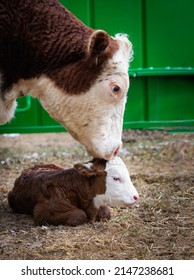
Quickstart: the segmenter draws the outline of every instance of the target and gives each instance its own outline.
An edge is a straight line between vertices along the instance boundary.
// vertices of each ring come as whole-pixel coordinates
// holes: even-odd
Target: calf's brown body
[[[34,216],[34,220],[36,225],[51,224],[55,225],[64,224],[72,226],[76,226],[84,223],[88,221],[90,222],[103,219],[110,219],[110,212],[108,207],[102,205],[98,210],[93,203],[93,198],[97,195],[105,193],[106,175],[104,160],[93,160],[93,171],[87,169],[84,165],[80,164],[75,165],[74,168],[69,169],[65,169],[59,166],[53,165],[38,165],[23,171],[21,175],[16,179],[13,190],[8,195],[8,200],[11,207],[15,212],[30,214]],[[95,163],[97,167],[95,170]]]

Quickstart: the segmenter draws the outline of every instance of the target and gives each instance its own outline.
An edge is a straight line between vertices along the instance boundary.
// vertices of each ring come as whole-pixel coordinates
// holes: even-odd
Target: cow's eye
[[[120,87],[118,85],[114,85],[112,86],[112,90],[114,93],[118,93],[120,91]]]
[[[113,180],[119,182],[121,182],[121,179],[118,177],[113,177]]]

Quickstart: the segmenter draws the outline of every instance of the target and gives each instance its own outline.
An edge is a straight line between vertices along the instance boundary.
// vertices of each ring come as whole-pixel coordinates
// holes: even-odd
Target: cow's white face
[[[117,35],[115,40],[119,41],[119,49],[108,62],[102,73],[88,91],[78,95],[74,95],[63,92],[56,88],[55,84],[51,85],[48,81],[44,81],[47,86],[47,94],[40,97],[41,102],[43,106],[56,121],[60,123],[69,131],[73,138],[85,146],[89,154],[94,157],[103,158],[109,160],[118,154],[119,151],[122,144],[121,138],[122,134],[123,118],[127,93],[129,86],[128,68],[130,59],[132,54],[132,46],[125,35]]]
[[[78,141],[85,145],[89,153],[94,157],[103,158],[109,160],[118,154],[122,143],[121,139],[122,135],[123,117],[129,85],[128,68],[129,54],[123,51],[123,49],[119,49],[119,50],[108,63],[107,67],[95,83],[85,95],[87,102],[83,114],[85,113],[85,117],[80,126],[76,128],[76,137]]]
[[[126,166],[120,157],[115,157],[115,158],[107,162],[105,171],[107,172],[106,181],[106,190],[105,194],[99,195],[97,195],[94,199],[94,203],[97,208],[104,204],[107,204],[111,206],[129,206],[133,204],[137,201],[139,197],[138,193],[131,180],[127,169]]]

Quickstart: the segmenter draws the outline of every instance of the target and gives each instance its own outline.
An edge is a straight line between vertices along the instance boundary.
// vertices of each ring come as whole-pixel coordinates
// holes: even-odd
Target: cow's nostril
[[[120,150],[120,145],[119,145],[114,152],[114,157],[117,156]]]
[[[134,200],[138,200],[140,198],[136,195],[134,195]]]

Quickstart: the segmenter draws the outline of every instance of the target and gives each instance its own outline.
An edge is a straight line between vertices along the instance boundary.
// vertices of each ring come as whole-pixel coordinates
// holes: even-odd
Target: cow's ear
[[[93,32],[90,38],[89,45],[89,54],[92,56],[97,56],[105,52],[105,51],[109,44],[109,36],[105,31],[101,30],[97,30]]]

